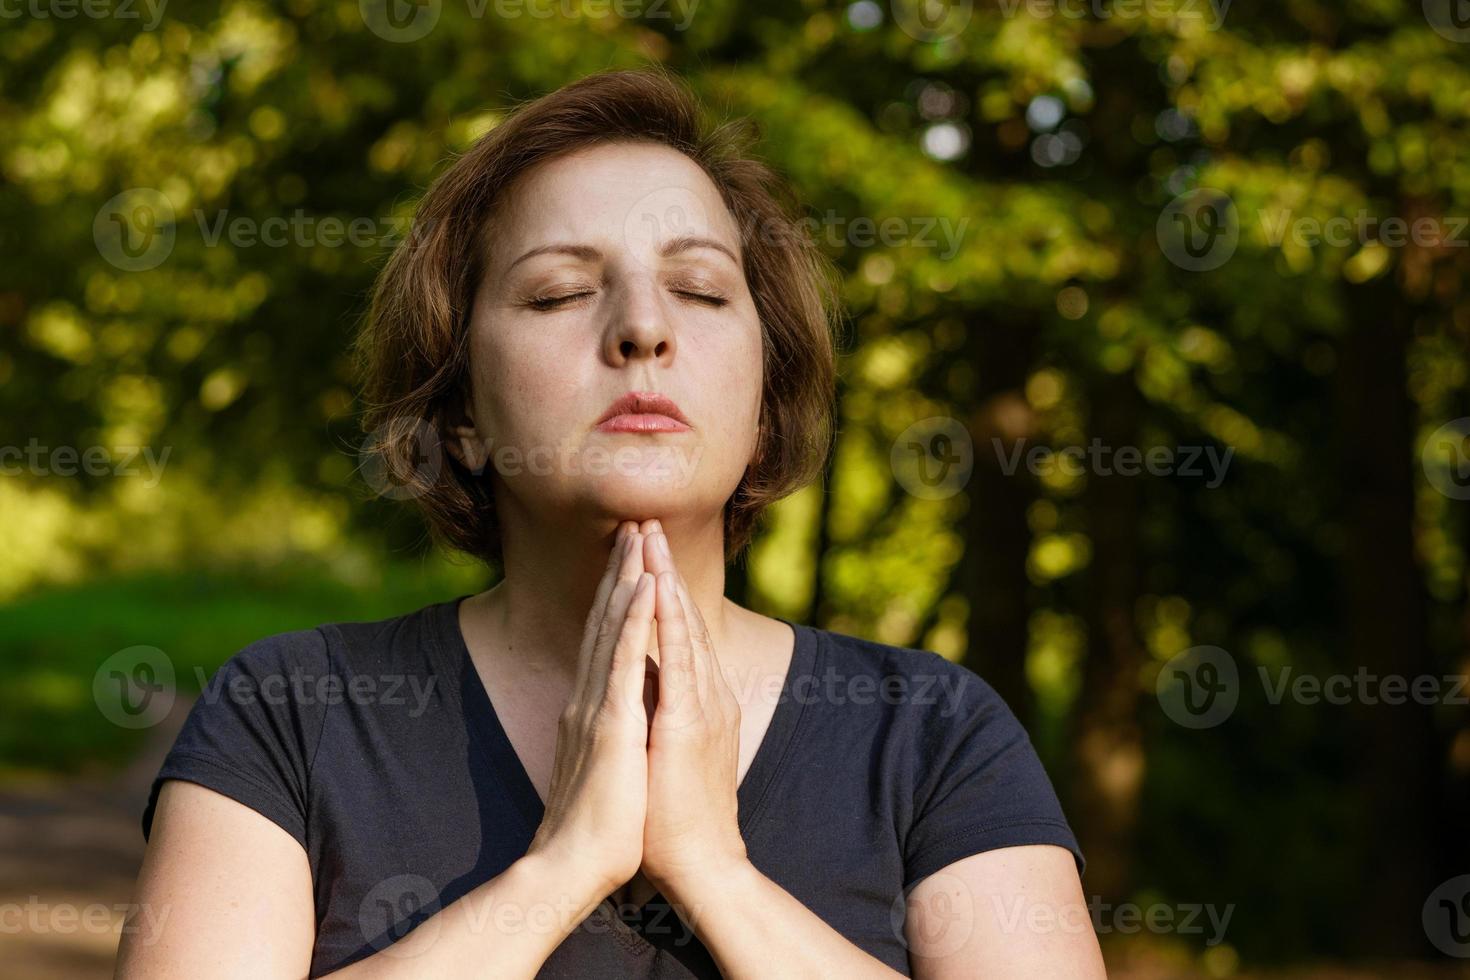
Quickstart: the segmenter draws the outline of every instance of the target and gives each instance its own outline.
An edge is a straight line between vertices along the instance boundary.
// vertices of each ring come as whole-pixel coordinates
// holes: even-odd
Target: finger
[[[625,558],[629,535],[633,527],[632,522],[624,521],[619,524],[604,572],[596,590],[585,624],[584,634],[592,634],[592,627],[603,619],[605,615],[607,602],[617,578],[617,572]],[[591,640],[584,635],[584,649],[589,653],[592,645]]]
[[[719,662],[702,616],[682,575],[675,569],[674,574],[677,595],[689,635],[694,671],[701,696],[706,697],[714,684],[723,680]]]
[[[584,626],[581,645],[578,658],[577,673],[573,686],[573,698],[580,698],[584,692],[589,677],[592,672],[592,662],[602,624],[607,616],[608,605],[622,568],[628,559],[633,546],[631,535],[633,524],[624,521],[619,527],[603,576],[599,583]]]
[[[675,571],[667,544],[667,537],[663,534],[660,522],[656,519],[650,519],[640,524],[640,530],[644,535],[643,559],[645,568],[656,576],[666,571]],[[657,635],[651,638],[652,642],[648,655],[654,659],[656,667],[661,655],[658,650]]]
[[[618,570],[616,582],[609,598],[607,611],[598,629],[596,640],[589,664],[589,676],[592,687],[589,693],[596,698],[606,693],[609,671],[614,649],[622,632],[638,581],[643,572],[642,561],[643,542],[637,530],[630,532],[623,561]]]
[[[676,581],[672,572],[663,572],[657,576],[657,597],[656,610],[657,636],[660,653],[658,717],[677,722],[687,721],[696,707],[698,692],[688,625],[677,595]]]
[[[645,536],[644,560],[647,568],[656,575],[676,570],[672,557],[668,539],[657,519],[646,522],[652,526]]]
[[[711,649],[707,629],[693,602],[686,583],[673,560],[668,538],[657,519],[651,519],[647,524],[653,527],[644,553],[650,569],[660,576],[666,572],[673,574],[686,629],[689,635],[692,656],[691,661],[695,693],[702,698],[706,697],[709,690],[711,673],[717,668],[712,666],[704,652]]]
[[[611,659],[607,692],[617,699],[620,710],[627,710],[631,716],[648,720],[644,698],[646,659],[645,652],[654,627],[655,589],[654,575],[644,572],[638,577],[621,631],[614,646]]]

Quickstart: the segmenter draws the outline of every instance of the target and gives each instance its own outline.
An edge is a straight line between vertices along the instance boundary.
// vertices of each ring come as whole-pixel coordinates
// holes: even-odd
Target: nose
[[[675,331],[656,284],[647,277],[622,282],[614,286],[614,311],[605,336],[605,354],[610,364],[619,365],[636,358],[651,358],[656,361],[672,359],[676,348]]]

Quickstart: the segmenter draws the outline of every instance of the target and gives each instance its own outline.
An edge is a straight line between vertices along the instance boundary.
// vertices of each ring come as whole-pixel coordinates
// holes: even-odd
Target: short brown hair
[[[490,480],[456,462],[424,467],[422,437],[443,438],[448,412],[469,388],[469,317],[485,262],[486,225],[506,188],[532,166],[580,148],[602,143],[640,141],[666,145],[684,153],[709,175],[741,229],[744,272],[761,324],[764,375],[758,451],[725,507],[725,559],[732,562],[750,542],[764,508],[820,477],[832,449],[838,318],[833,268],[808,235],[799,234],[800,210],[788,185],[748,151],[758,132],[748,118],[710,125],[688,86],[664,69],[601,71],[519,106],[451,163],[419,201],[409,236],[397,246],[377,278],[370,308],[354,347],[364,398],[363,431],[371,433],[364,459],[379,468],[398,495],[415,499],[436,539],[492,564],[503,557]],[[436,444],[430,455],[447,462]]]

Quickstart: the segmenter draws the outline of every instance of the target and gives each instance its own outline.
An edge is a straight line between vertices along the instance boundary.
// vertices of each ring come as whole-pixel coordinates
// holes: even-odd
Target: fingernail
[[[671,557],[671,554],[666,535],[661,530],[658,534],[658,546],[661,553],[666,557]]]

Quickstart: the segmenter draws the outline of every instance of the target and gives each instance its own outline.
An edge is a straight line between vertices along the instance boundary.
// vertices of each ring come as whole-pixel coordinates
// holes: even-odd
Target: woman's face
[[[578,513],[594,519],[717,519],[755,451],[762,392],[762,341],[758,316],[743,274],[738,228],[711,180],[696,163],[670,147],[619,142],[581,150],[541,164],[521,176],[489,225],[486,270],[471,311],[471,428],[456,430],[494,471],[496,500],[550,523]],[[631,392],[660,394],[673,400],[687,425],[626,432],[630,422],[599,425],[612,403]]]

